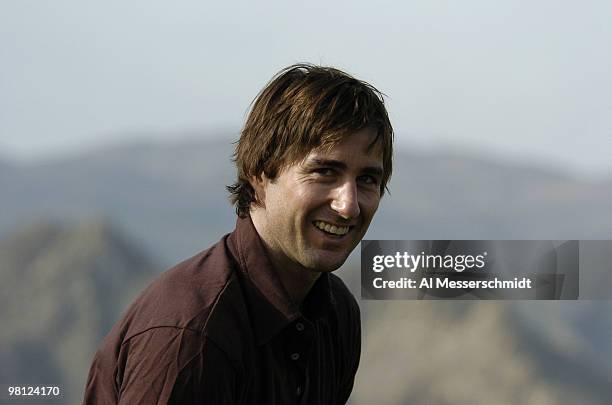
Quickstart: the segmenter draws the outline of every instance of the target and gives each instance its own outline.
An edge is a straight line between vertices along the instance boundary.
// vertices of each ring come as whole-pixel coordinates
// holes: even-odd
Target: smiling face
[[[333,271],[340,267],[365,234],[378,207],[380,199],[380,186],[383,170],[383,155],[378,145],[370,146],[376,135],[374,129],[366,128],[347,137],[337,145],[329,150],[321,148],[312,150],[303,160],[283,168],[273,181],[265,177],[252,182],[262,204],[251,208],[251,218],[260,236],[265,243],[275,266],[285,268],[302,268],[316,273]]]

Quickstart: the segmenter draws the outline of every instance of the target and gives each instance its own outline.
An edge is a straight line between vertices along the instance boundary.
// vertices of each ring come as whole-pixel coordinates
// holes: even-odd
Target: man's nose
[[[351,181],[347,181],[335,189],[335,194],[331,204],[332,211],[333,210],[344,219],[350,219],[358,217],[360,213],[356,183]]]

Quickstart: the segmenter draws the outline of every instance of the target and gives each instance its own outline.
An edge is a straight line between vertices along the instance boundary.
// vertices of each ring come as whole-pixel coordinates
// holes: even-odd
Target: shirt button
[[[302,391],[301,387],[299,385],[296,389],[296,395],[299,396],[301,395]]]
[[[300,357],[299,353],[292,353],[290,356],[291,360],[297,361]]]
[[[296,322],[295,328],[296,326],[296,330],[300,332],[304,330],[305,328],[304,324],[300,322],[298,322],[297,324]]]

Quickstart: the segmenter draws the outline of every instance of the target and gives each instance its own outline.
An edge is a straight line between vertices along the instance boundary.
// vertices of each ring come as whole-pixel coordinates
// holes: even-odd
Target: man
[[[351,392],[360,357],[360,318],[358,304],[341,280],[330,273],[340,267],[365,234],[391,174],[393,131],[380,93],[373,87],[336,69],[303,64],[284,69],[271,81],[255,100],[236,148],[237,182],[228,188],[238,215],[236,229],[209,249],[167,271],[140,295],[105,339],[92,364],[85,393],[84,404],[345,404]]]

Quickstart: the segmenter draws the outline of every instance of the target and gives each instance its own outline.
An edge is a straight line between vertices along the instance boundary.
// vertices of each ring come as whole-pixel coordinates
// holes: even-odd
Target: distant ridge
[[[86,377],[85,372],[98,344],[134,296],[159,270],[159,266],[150,262],[145,253],[129,242],[112,226],[102,220],[95,219],[71,226],[47,222],[41,222],[25,226],[7,238],[0,241],[0,262],[2,278],[0,285],[0,321],[3,326],[0,331],[0,362],[2,369],[0,380],[7,382],[61,385],[71,397],[64,403],[77,403]]]
[[[521,323],[510,306],[502,302],[490,301],[479,302],[455,301],[394,301],[371,303],[364,330],[368,332],[364,337],[361,364],[353,395],[359,405],[375,403],[456,404],[543,404],[572,405],[576,404],[607,405],[611,398],[609,389],[612,378],[572,351],[561,351]],[[392,403],[381,398],[394,398]]]

